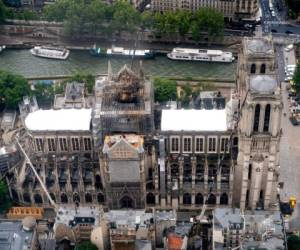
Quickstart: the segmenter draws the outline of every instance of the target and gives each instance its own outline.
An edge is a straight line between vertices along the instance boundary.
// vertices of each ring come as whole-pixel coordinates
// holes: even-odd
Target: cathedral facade
[[[246,209],[264,208],[269,209],[276,201],[276,190],[278,182],[280,130],[280,121],[282,106],[280,86],[277,79],[275,54],[272,40],[265,38],[245,38],[238,61],[236,89],[227,102],[218,96],[209,96],[200,95],[192,109],[167,109],[162,111],[159,130],[154,125],[154,92],[152,82],[145,77],[142,70],[136,72],[125,65],[116,75],[112,72],[109,64],[107,77],[100,77],[95,81],[94,95],[87,96],[82,85],[67,84],[65,96],[57,96],[53,110],[36,110],[24,116],[24,133],[21,143],[45,185],[53,201],[60,204],[100,204],[111,209],[156,207],[166,209],[201,209],[204,203],[210,209],[220,206],[231,206]],[[14,168],[8,175],[8,182],[11,196],[14,200],[26,205],[49,206],[49,199],[25,159],[18,168]]]

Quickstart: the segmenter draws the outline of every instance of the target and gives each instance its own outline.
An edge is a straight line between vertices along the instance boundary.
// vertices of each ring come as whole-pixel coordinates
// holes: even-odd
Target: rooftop
[[[272,43],[270,39],[264,38],[259,38],[255,37],[257,38],[249,38],[245,39],[245,44],[247,53],[250,54],[262,54],[260,53],[266,54],[270,54],[274,53],[274,51]]]
[[[277,81],[275,77],[271,75],[254,75],[250,77],[250,87],[251,91],[256,92],[262,94],[273,94],[277,89],[278,85]]]
[[[92,109],[64,109],[56,110],[50,109],[52,110],[40,110],[30,113],[25,119],[25,125],[28,130],[37,131],[66,131],[70,130],[73,131],[90,131],[91,113]]]
[[[189,110],[180,110],[162,110],[161,127],[161,131],[227,131],[228,127],[227,128],[226,109],[218,110],[215,109],[211,110],[195,110],[193,109]]]
[[[17,220],[1,220],[0,223],[0,249],[3,250],[18,250],[31,249],[31,245],[34,244],[33,239],[34,234],[33,231],[25,231],[22,226],[22,222]]]

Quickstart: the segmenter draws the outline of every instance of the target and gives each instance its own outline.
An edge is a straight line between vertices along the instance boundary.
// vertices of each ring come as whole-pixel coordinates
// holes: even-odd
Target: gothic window
[[[204,166],[201,164],[197,164],[196,169],[196,180],[195,178],[196,183],[204,182]]]
[[[270,104],[266,105],[264,120],[264,126],[263,131],[265,132],[269,132],[270,115],[271,108]]]
[[[221,143],[220,150],[222,153],[225,152],[225,149],[228,154],[230,146],[229,143],[229,137],[221,137]]]
[[[53,201],[56,202],[56,199],[54,194],[52,193],[50,193],[50,196]]]
[[[76,192],[73,196],[73,202],[79,203],[80,202],[80,198],[78,194]]]
[[[214,165],[209,165],[208,168],[208,181],[209,183],[213,183],[216,182],[217,176],[217,167]]]
[[[86,193],[85,196],[85,202],[88,203],[92,203],[92,195],[90,193]]]
[[[134,203],[133,201],[129,196],[125,195],[125,197],[124,195],[120,201],[120,204],[121,208],[134,208]]]
[[[73,151],[79,151],[80,148],[79,139],[80,138],[74,137],[71,139],[72,143],[72,147]]]
[[[195,198],[195,204],[198,205],[202,205],[203,203],[203,195],[200,193],[198,193]]]
[[[191,184],[192,178],[192,172],[191,165],[189,164],[185,164],[184,167],[184,171],[183,175],[184,173],[183,179],[184,177],[184,182],[188,182],[188,183],[190,182]]]
[[[29,194],[28,193],[24,193],[23,195],[23,199],[25,203],[31,203],[31,198]]]
[[[43,202],[43,200],[40,194],[35,194],[34,196],[34,200],[36,204],[42,204]]]
[[[148,193],[146,199],[147,206],[148,205],[155,205],[155,197],[153,193]]]
[[[220,198],[220,205],[228,205],[228,195],[225,193],[223,193]]]
[[[195,153],[203,153],[204,151],[204,137],[196,137],[195,140]]]
[[[185,193],[183,196],[183,204],[186,205],[190,205],[191,203],[191,195],[189,193]]]
[[[95,178],[95,187],[97,190],[102,189],[103,189],[102,183],[100,175],[96,175]]]
[[[43,138],[35,138],[36,149],[38,152],[42,152],[44,148],[43,145]]]
[[[191,153],[192,138],[190,137],[183,137],[183,153]]]
[[[251,67],[250,73],[253,74],[257,73],[256,72],[256,64],[252,64]]]
[[[61,203],[68,203],[68,199],[67,195],[63,193],[62,195],[61,193]]]
[[[252,172],[252,164],[249,164],[248,175],[248,180],[251,180]]]
[[[67,151],[68,149],[67,143],[67,139],[65,137],[61,137],[60,139],[59,137],[59,142],[60,150],[63,151]]]
[[[208,153],[215,153],[217,148],[216,142],[217,144],[217,138],[215,137],[208,137]]]
[[[15,189],[11,189],[12,193],[12,200],[16,202],[19,202],[19,197],[17,191]]]
[[[171,153],[179,153],[179,137],[171,137]]]
[[[175,163],[171,165],[171,178],[174,179],[178,178],[179,176],[179,168],[178,164]]]
[[[208,201],[207,199],[207,204],[211,205],[215,205],[216,203],[216,196],[213,194],[209,194]]]
[[[48,144],[48,148],[49,152],[52,152],[56,151],[56,147],[55,140],[54,138],[48,138],[47,140]]]
[[[85,137],[84,140],[84,147],[85,151],[90,151],[91,149],[91,139],[87,137]]]
[[[253,130],[255,132],[257,132],[259,128],[260,111],[260,104],[256,104],[255,109],[254,119]]]
[[[104,204],[105,199],[103,194],[102,193],[98,193],[97,198],[98,203],[102,204],[103,202]]]
[[[260,69],[260,73],[263,74],[267,73],[266,72],[266,65],[264,64],[262,64]]]

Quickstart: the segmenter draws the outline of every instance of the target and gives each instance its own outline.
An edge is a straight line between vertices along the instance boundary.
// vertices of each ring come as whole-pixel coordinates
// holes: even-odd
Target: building
[[[246,212],[242,213],[240,209],[218,208],[213,212],[214,219],[213,224],[213,249],[219,250],[224,249],[232,249],[240,247],[243,249],[264,249],[268,250],[275,249],[285,249],[282,220],[279,211],[274,212],[260,211]]]
[[[95,83],[94,96],[85,96],[82,85],[76,86],[72,83],[66,89],[66,94],[56,98],[56,109],[34,111],[29,113],[24,120],[26,131],[19,139],[46,186],[53,200],[59,204],[93,205],[100,204],[111,209],[131,208],[140,209],[151,207],[168,210],[175,209],[194,210],[201,209],[205,203],[207,209],[230,206],[253,209],[259,208],[270,209],[276,202],[279,163],[280,121],[282,106],[280,85],[277,79],[275,56],[272,40],[268,38],[245,38],[238,61],[237,74],[237,88],[227,100],[223,98],[217,93],[202,93],[191,102],[191,109],[165,109],[161,110],[160,129],[154,130],[154,100],[152,83],[144,76],[141,66],[137,72],[125,65],[117,74],[113,74],[109,64],[107,76],[98,78]],[[50,206],[45,193],[32,170],[24,160],[19,167],[13,169],[8,178],[11,197],[28,206],[33,205]]]
[[[25,249],[34,250],[38,250],[39,246],[38,241],[36,229],[36,219],[30,216],[26,216],[23,220],[12,220],[0,219],[0,248],[4,250],[21,250]]]
[[[181,9],[189,10],[194,12],[200,9],[200,8],[207,7],[215,9],[219,11],[223,14],[226,19],[230,20],[235,19],[254,18],[258,10],[258,0],[151,0],[151,6],[152,10],[157,12],[174,11]]]

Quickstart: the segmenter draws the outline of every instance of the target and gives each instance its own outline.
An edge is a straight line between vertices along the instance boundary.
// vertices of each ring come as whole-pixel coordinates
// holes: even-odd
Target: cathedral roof
[[[68,130],[75,131],[90,131],[91,113],[92,109],[64,109],[56,110],[50,109],[52,110],[40,110],[30,113],[25,119],[25,125],[28,130],[35,131],[70,131]]]
[[[271,75],[254,75],[250,77],[250,90],[261,94],[267,94],[275,92],[278,86],[278,85],[277,81],[275,77]]]
[[[211,110],[194,110],[196,109],[187,110],[182,109],[182,110],[162,110],[161,127],[161,131],[226,131],[227,129],[226,109],[218,110],[215,109]]]

